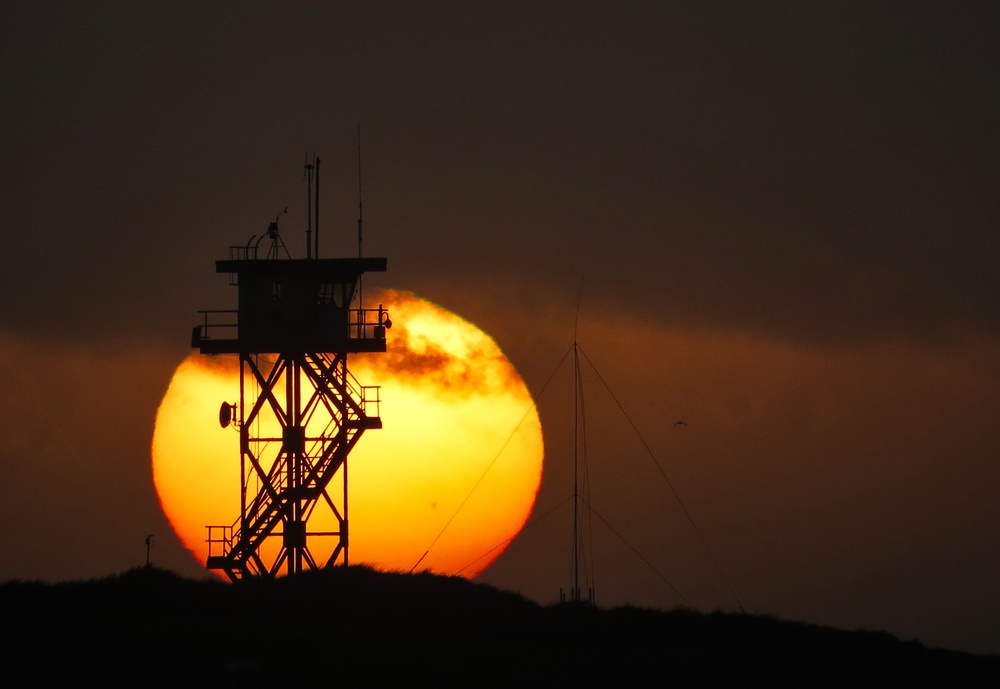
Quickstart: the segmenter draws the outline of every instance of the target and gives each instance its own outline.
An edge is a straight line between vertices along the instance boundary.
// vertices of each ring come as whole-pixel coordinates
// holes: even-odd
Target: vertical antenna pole
[[[361,155],[361,141],[360,124],[358,124],[357,134],[358,138],[358,181],[359,203],[358,232],[358,257],[362,258],[362,229],[363,217],[362,194]]]
[[[573,503],[574,507],[573,522],[573,560],[574,582],[570,600],[575,603],[580,601],[579,576],[579,534],[578,517],[579,513],[578,466],[578,451],[579,395],[580,377],[577,341],[574,341],[574,437],[574,480]]]
[[[361,143],[360,124],[359,122],[357,127],[358,173],[358,194],[359,206],[358,229],[358,257],[362,259],[362,230],[363,216],[362,193],[361,158]],[[358,291],[358,320],[362,338],[364,336],[365,322],[363,296],[363,288],[362,277],[359,276],[357,289]]]
[[[304,168],[304,179],[307,183],[307,221],[306,240],[307,258],[312,258],[312,238],[311,234],[312,226],[312,196],[313,174],[313,165],[308,162],[308,155],[306,161]]]
[[[574,456],[573,473],[574,477],[573,496],[573,548],[572,546],[574,583],[570,598],[572,602],[577,603],[581,601],[579,581],[579,554],[581,536],[579,518],[578,442],[579,444],[580,400],[582,389],[582,381],[579,363],[578,331],[580,304],[582,298],[583,280],[581,279],[574,329],[573,351],[574,359]]]
[[[315,183],[314,230],[314,237],[315,243],[314,250],[314,254],[317,259],[319,258],[319,199],[320,169],[320,158],[315,156]]]

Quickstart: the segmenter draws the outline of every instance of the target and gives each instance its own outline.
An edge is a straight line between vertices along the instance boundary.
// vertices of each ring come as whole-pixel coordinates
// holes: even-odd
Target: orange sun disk
[[[380,385],[382,429],[365,432],[349,459],[350,561],[388,570],[428,569],[443,574],[477,575],[492,563],[528,520],[540,485],[544,451],[541,425],[531,396],[522,379],[491,338],[474,325],[432,303],[406,292],[384,290],[373,297],[391,311],[393,321],[386,354],[354,354],[349,361],[350,372],[364,385]],[[239,393],[239,362],[234,355],[205,356],[194,352],[180,364],[159,407],[152,443],[153,479],[164,511],[180,540],[203,563],[208,553],[206,524],[233,524],[239,515],[240,455],[237,431],[219,426],[219,403],[236,401]]]

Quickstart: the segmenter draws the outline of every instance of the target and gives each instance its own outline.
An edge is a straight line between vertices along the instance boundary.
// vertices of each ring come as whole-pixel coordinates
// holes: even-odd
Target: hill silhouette
[[[533,687],[651,685],[690,687],[753,685],[820,687],[881,687],[998,686],[1000,658],[930,648],[880,632],[839,630],[756,615],[653,610],[625,607],[605,610],[586,605],[542,606],[514,594],[456,577],[379,572],[359,565],[277,579],[232,585],[212,580],[189,580],[158,568],[139,568],[103,579],[52,584],[18,581],[0,584],[2,683],[11,687],[68,686],[233,687],[356,686]]]

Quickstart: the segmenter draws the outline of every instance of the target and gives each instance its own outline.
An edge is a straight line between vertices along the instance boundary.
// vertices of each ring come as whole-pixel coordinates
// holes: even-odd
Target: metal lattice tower
[[[233,582],[248,577],[271,577],[348,563],[348,511],[347,470],[348,456],[366,430],[381,428],[378,386],[360,386],[348,370],[347,359],[351,352],[386,352],[385,330],[391,325],[384,307],[367,309],[360,306],[359,283],[363,272],[386,271],[386,258],[281,259],[271,250],[261,259],[252,241],[245,246],[232,248],[229,260],[217,261],[217,272],[229,274],[239,293],[238,310],[201,311],[203,322],[194,328],[191,345],[206,354],[237,354],[240,362],[240,395],[238,404],[222,403],[220,424],[234,423],[239,433],[241,478],[239,517],[230,525],[208,527],[208,568],[223,571]],[[273,247],[278,238],[276,221],[268,231]]]

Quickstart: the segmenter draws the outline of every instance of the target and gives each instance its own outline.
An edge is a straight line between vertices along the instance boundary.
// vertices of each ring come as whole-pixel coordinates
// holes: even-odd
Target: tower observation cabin
[[[252,247],[232,247],[230,252],[250,256],[216,261],[217,272],[230,274],[232,283],[238,286],[238,309],[234,311],[201,311],[205,321],[193,329],[192,346],[207,354],[238,354],[242,352],[275,353],[298,351],[347,352],[386,352],[386,323],[388,316],[385,310],[353,307],[362,273],[386,270],[387,258],[287,259],[260,259],[253,256]]]
[[[223,401],[218,415],[221,427],[239,432],[240,514],[232,521],[208,528],[208,568],[222,571],[232,582],[249,577],[267,577],[348,563],[347,458],[365,430],[381,428],[379,386],[361,385],[347,369],[348,354],[385,352],[389,315],[383,305],[367,309],[362,302],[362,274],[386,271],[387,258],[361,258],[361,219],[358,215],[358,258],[319,258],[318,158],[306,165],[310,191],[305,260],[290,258],[274,219],[266,233],[230,250],[229,259],[216,261],[216,272],[230,275],[230,284],[238,288],[238,307],[234,310],[200,311],[200,323],[193,328],[191,346],[206,355],[236,355],[241,363],[238,401]]]

